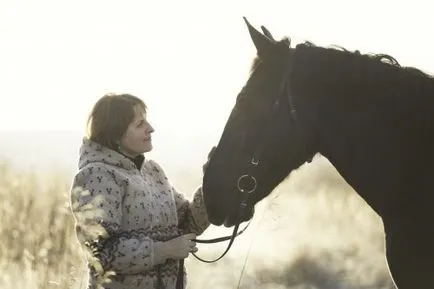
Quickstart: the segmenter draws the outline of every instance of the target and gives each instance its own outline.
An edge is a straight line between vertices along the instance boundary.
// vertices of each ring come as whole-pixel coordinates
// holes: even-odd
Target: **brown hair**
[[[114,150],[117,150],[121,137],[126,131],[129,125],[134,118],[135,114],[134,107],[138,106],[142,108],[146,111],[147,107],[143,101],[137,97],[129,94],[114,94],[110,93],[105,95],[96,102],[88,118],[87,125],[89,139]]]

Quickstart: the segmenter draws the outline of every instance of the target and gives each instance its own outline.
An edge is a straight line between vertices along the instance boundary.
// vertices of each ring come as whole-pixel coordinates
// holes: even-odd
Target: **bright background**
[[[106,92],[127,92],[141,97],[149,106],[149,117],[155,128],[153,155],[164,163],[180,167],[191,166],[200,167],[210,149],[217,141],[239,90],[245,82],[250,64],[255,52],[242,17],[246,16],[257,28],[265,24],[277,38],[290,36],[294,44],[308,40],[323,46],[336,44],[351,50],[391,54],[403,65],[415,66],[428,72],[434,71],[434,44],[432,36],[432,14],[428,1],[271,1],[64,1],[54,0],[24,1],[2,1],[0,3],[0,99],[0,154],[17,163],[35,166],[53,164],[75,168],[78,147],[85,130],[86,117],[95,101]]]
[[[433,14],[429,1],[308,1],[304,0],[230,1],[180,1],[40,0],[36,1],[0,0],[0,200],[0,237],[0,287],[33,289],[78,288],[85,276],[82,257],[77,247],[68,200],[72,170],[76,170],[79,145],[84,134],[87,115],[96,100],[107,92],[130,93],[139,96],[148,104],[150,121],[155,128],[153,157],[161,163],[175,186],[189,196],[202,179],[201,167],[210,148],[217,143],[236,96],[246,79],[255,51],[242,18],[246,16],[254,26],[265,25],[278,38],[290,36],[294,44],[309,40],[320,46],[337,45],[364,53],[386,53],[394,57],[403,65],[417,67],[427,72],[434,72]],[[313,288],[320,289],[331,288],[360,289],[373,288],[392,289],[384,257],[384,235],[381,220],[372,210],[345,182],[324,158],[316,158],[312,163],[299,169],[268,198],[259,205],[250,229],[238,238],[228,255],[215,265],[204,265],[191,258],[187,260],[191,288],[235,288],[242,276],[241,288],[290,289]],[[217,257],[226,244],[199,247],[203,258]],[[36,175],[22,173],[2,163],[5,159],[15,166],[35,168]],[[217,237],[231,230],[209,227],[204,237]],[[66,180],[56,175],[67,168]],[[48,175],[41,174],[42,168],[47,169]],[[66,286],[74,281],[77,286]]]

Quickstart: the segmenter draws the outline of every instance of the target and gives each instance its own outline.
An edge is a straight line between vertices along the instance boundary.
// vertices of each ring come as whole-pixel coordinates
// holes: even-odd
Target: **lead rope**
[[[240,273],[240,275],[237,286],[237,289],[239,289],[242,281],[242,279],[247,262],[253,243],[253,239],[252,237],[249,246],[249,248],[246,255],[244,259],[244,263],[242,269]]]
[[[252,237],[249,246],[249,248],[245,257],[244,260],[243,266],[241,271],[237,286],[237,289],[239,289],[241,285],[242,279],[245,269],[251,250],[254,240]],[[264,212],[268,210],[270,206],[279,195],[280,194],[276,194],[273,198],[269,203],[265,209],[261,212],[261,216],[259,219],[259,220],[256,225],[256,230],[259,226],[259,225],[262,221],[264,216]]]

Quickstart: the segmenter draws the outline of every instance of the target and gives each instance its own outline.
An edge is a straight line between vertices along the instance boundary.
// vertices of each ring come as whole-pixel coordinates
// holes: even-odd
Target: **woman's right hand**
[[[192,233],[188,234],[185,234],[165,242],[161,243],[157,247],[159,252],[156,253],[162,254],[165,258],[163,259],[172,259],[177,260],[187,258],[190,252],[194,253],[197,252],[196,242],[192,240],[196,238],[196,235]]]

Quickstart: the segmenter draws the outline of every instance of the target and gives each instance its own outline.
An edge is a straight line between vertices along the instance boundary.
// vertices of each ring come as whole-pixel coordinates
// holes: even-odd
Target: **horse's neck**
[[[305,121],[316,129],[320,153],[328,158],[350,185],[379,213],[394,206],[393,201],[398,206],[406,201],[395,198],[391,198],[391,193],[406,197],[409,190],[413,190],[419,186],[420,176],[424,174],[428,164],[434,163],[434,101],[434,85],[428,81],[421,81],[422,87],[408,84],[404,78],[399,81],[393,81],[393,77],[388,78],[379,72],[375,73],[367,70],[362,63],[347,63],[344,56],[337,55],[337,61],[325,66],[320,57],[303,59],[304,70],[295,75],[298,85],[294,85],[294,95],[303,95],[297,98],[298,107],[305,110],[299,114],[306,116]],[[394,67],[385,67],[384,73]]]
[[[393,122],[382,122],[381,114],[377,114],[363,110],[352,113],[338,113],[334,110],[324,110],[324,116],[320,128],[320,153],[328,159],[351,186],[381,215],[386,215],[390,211],[399,211],[402,205],[406,203],[408,196],[412,193],[418,193],[423,177],[429,177],[427,171],[431,171],[434,163],[434,156],[432,152],[434,145],[431,137],[426,137],[426,142],[423,142],[424,136],[413,133],[418,131],[417,126],[413,126],[405,121],[401,125],[410,125],[406,128],[393,127]]]

